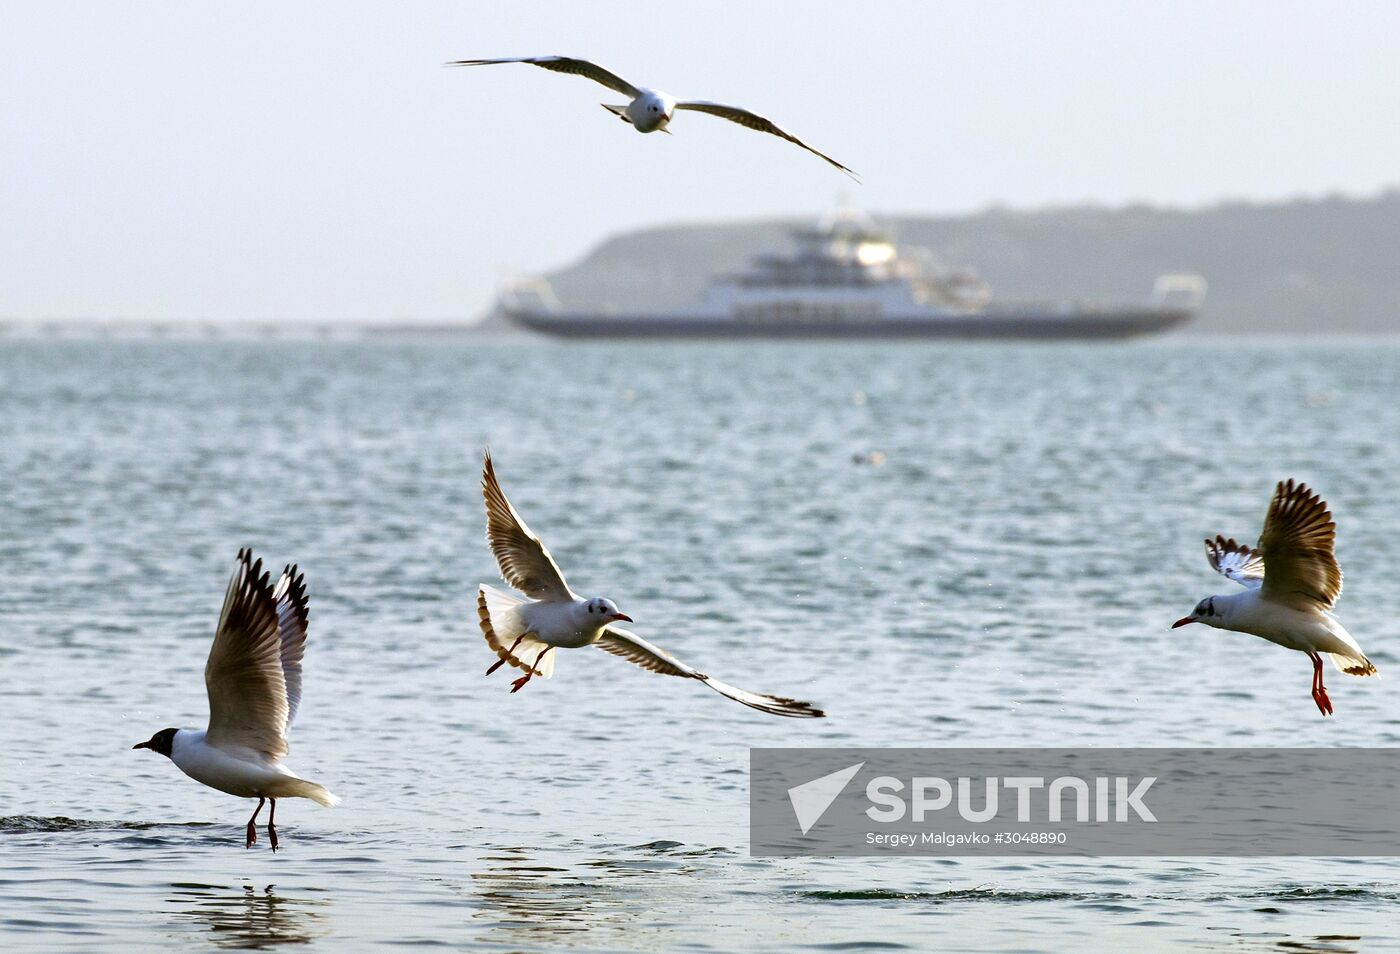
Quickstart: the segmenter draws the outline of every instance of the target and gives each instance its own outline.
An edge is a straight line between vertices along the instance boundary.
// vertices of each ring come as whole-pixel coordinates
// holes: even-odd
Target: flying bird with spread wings
[[[504,580],[529,598],[524,598],[481,584],[478,593],[478,616],[486,642],[499,658],[487,671],[488,676],[506,663],[526,673],[512,683],[511,693],[519,691],[534,677],[551,678],[556,650],[595,646],[655,673],[699,681],[723,696],[765,713],[796,718],[822,718],[825,713],[807,702],[740,689],[716,680],[617,624],[632,621],[612,600],[600,597],[583,598],[570,589],[551,554],[514,509],[498,483],[490,453],[485,454],[482,483],[487,519],[487,539]]]
[[[1342,591],[1342,574],[1334,553],[1336,526],[1326,503],[1305,485],[1290,480],[1277,484],[1257,547],[1250,547],[1219,535],[1204,542],[1208,559],[1215,571],[1247,588],[1242,592],[1208,597],[1197,604],[1191,614],[1174,622],[1172,629],[1193,623],[1255,635],[1285,647],[1307,654],[1313,665],[1312,698],[1323,716],[1332,714],[1333,707],[1323,682],[1322,654],[1327,654],[1340,672],[1361,677],[1376,675],[1377,671],[1358,644],[1331,612]]]
[[[584,59],[560,56],[544,56],[492,59],[474,59],[449,62],[445,66],[473,66],[522,63],[561,73],[577,75],[590,79],[630,99],[627,105],[602,104],[604,108],[643,134],[658,131],[669,133],[669,125],[677,109],[706,113],[785,140],[811,152],[854,179],[859,179],[852,170],[811,146],[770,119],[743,108],[702,100],[680,100],[660,90],[635,86],[608,70]]]

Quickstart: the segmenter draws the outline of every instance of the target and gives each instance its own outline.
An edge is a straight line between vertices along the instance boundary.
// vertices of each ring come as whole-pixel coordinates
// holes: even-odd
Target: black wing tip
[[[763,705],[745,701],[746,704],[760,711],[776,715],[798,718],[825,718],[826,714],[824,710],[811,703],[791,698],[764,694],[750,694],[760,696],[763,700]],[[707,678],[700,675],[701,679]]]
[[[262,558],[254,558],[252,547],[241,547],[238,552],[236,569],[232,577],[223,612],[227,613],[259,615],[264,612],[275,614],[276,599],[270,571],[265,568]]]
[[[284,565],[282,576],[288,579],[288,594],[296,605],[304,611],[307,605],[305,579],[305,575],[296,563]]]
[[[246,579],[255,587],[266,590],[271,572],[263,569],[263,560],[259,558],[253,559],[252,548],[242,548],[240,552],[240,563],[246,575]]]
[[[492,492],[501,493],[498,479],[494,467],[494,462],[489,447],[483,451],[482,490],[489,503]]]
[[[585,58],[556,55],[547,55],[536,57],[480,58],[446,62],[442,65],[446,67],[455,66],[504,65],[515,63],[540,66],[548,63],[571,60],[592,63]]]
[[[262,558],[254,558],[252,547],[241,547],[237,554],[238,574],[245,586],[264,591],[267,596],[273,595],[271,569],[264,569]],[[280,576],[288,579],[288,591],[294,601],[305,610],[307,602],[306,596],[305,575],[296,563],[285,564]]]
[[[766,710],[774,714],[795,718],[827,718],[825,711],[810,703],[791,699],[775,697],[774,701],[780,705]]]
[[[1228,538],[1221,534],[1217,534],[1214,539],[1206,538],[1205,543],[1208,552],[1213,554],[1218,553],[1225,554],[1237,552],[1249,552],[1251,548],[1238,542],[1233,538]]]
[[[1321,511],[1322,520],[1332,523],[1332,529],[1336,530],[1330,507],[1320,494],[1303,481],[1295,481],[1292,477],[1278,482],[1271,508],[1280,511],[1299,511],[1312,510]]]
[[[1221,534],[1217,534],[1214,539],[1206,538],[1204,542],[1207,556],[1212,567],[1219,570],[1221,557],[1232,551],[1235,546],[1235,540],[1226,538]]]
[[[1276,488],[1276,496],[1283,500],[1297,500],[1303,503],[1321,503],[1325,506],[1320,494],[1312,488],[1304,481],[1295,481],[1292,477],[1283,481],[1279,481]]]

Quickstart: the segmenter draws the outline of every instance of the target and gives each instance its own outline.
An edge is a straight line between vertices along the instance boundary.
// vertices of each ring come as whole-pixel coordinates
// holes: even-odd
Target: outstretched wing
[[[741,108],[705,101],[681,101],[674,108],[704,112],[730,121],[754,130],[770,134],[790,142],[818,156],[853,178],[858,178],[854,171],[809,145],[796,136],[765,117]]]
[[[1262,593],[1266,597],[1284,602],[1311,604],[1324,610],[1331,610],[1342,591],[1342,574],[1334,553],[1336,527],[1326,503],[1306,486],[1290,480],[1278,484],[1271,502],[1259,543],[1266,569]]]
[[[491,59],[477,59],[448,62],[446,66],[465,66],[492,65],[510,63],[523,63],[537,66],[551,71],[582,76],[592,80],[610,89],[635,99],[640,94],[640,90],[610,71],[586,60],[560,56],[545,56],[543,57],[530,57]]]
[[[722,695],[755,709],[775,715],[799,718],[824,718],[824,712],[808,703],[788,698],[757,693],[737,688],[714,679],[684,663],[629,631],[609,625],[595,645],[608,652],[621,657],[649,671],[667,675],[699,680]]]
[[[304,576],[295,564],[286,566],[272,594],[276,607],[280,645],[280,659],[286,688],[288,711],[284,732],[289,731],[298,711],[302,688],[302,662],[305,649],[309,612]]]
[[[484,457],[482,485],[487,517],[487,538],[504,580],[532,599],[551,601],[571,600],[575,598],[549,552],[519,516],[500,488],[489,452]]]
[[[278,759],[288,752],[285,732],[290,713],[287,685],[282,662],[283,642],[277,603],[260,559],[254,563],[250,550],[242,549],[227,592],[218,628],[206,665],[205,677],[211,715],[205,739],[211,744],[222,747],[245,747]]]
[[[1205,544],[1207,556],[1212,568],[1222,575],[1250,589],[1259,589],[1263,582],[1265,569],[1263,555],[1259,550],[1237,542],[1233,539],[1218,535],[1214,540],[1206,539]]]

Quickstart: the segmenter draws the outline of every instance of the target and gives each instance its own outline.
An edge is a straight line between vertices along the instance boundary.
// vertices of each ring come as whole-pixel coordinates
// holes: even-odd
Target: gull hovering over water
[[[1323,666],[1320,654],[1327,654],[1341,672],[1355,676],[1374,676],[1378,672],[1351,635],[1330,612],[1342,592],[1342,574],[1334,554],[1336,526],[1325,502],[1305,485],[1290,480],[1277,484],[1257,547],[1252,548],[1219,535],[1204,542],[1208,559],[1214,570],[1247,588],[1243,592],[1208,597],[1197,604],[1191,614],[1173,623],[1172,629],[1197,621],[1212,627],[1248,633],[1307,654],[1314,665],[1312,697],[1324,717],[1334,711],[1323,682]]]
[[[822,718],[825,713],[806,702],[742,690],[711,678],[615,623],[632,621],[611,599],[580,597],[569,588],[549,552],[519,516],[500,488],[489,452],[485,455],[482,484],[487,516],[487,538],[504,580],[531,599],[524,599],[482,584],[478,594],[479,622],[487,643],[499,658],[487,671],[487,676],[506,663],[526,673],[511,684],[513,694],[537,675],[548,679],[553,673],[555,649],[595,646],[653,672],[697,680],[726,697],[763,712],[795,718]]]
[[[743,108],[701,100],[683,101],[659,90],[635,86],[606,69],[586,60],[560,56],[544,56],[492,59],[476,59],[448,62],[445,66],[471,66],[521,63],[533,65],[552,71],[583,76],[631,99],[627,105],[602,104],[604,108],[643,133],[658,131],[669,133],[669,125],[676,110],[688,110],[711,114],[757,131],[777,136],[814,154],[853,178],[858,178],[852,170],[819,151],[767,118]]]
[[[288,752],[286,736],[301,699],[302,665],[309,613],[303,575],[293,566],[286,567],[274,588],[249,549],[239,550],[237,567],[229,585],[204,674],[211,717],[206,730],[165,728],[133,749],[150,749],[171,759],[186,775],[210,787],[242,798],[258,798],[258,805],[247,824],[245,848],[256,843],[256,819],[265,801],[271,801],[266,832],[274,852],[279,845],[274,819],[277,798],[304,797],[329,807],[339,800],[320,784],[296,776],[280,761]]]

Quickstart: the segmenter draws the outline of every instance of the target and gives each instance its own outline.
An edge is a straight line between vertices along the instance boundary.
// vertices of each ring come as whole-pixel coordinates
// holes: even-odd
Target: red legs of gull
[[[519,691],[531,678],[538,669],[540,664],[544,657],[553,647],[547,646],[538,654],[532,668],[522,677],[513,681],[512,685],[511,694]]]
[[[1312,695],[1322,715],[1326,716],[1333,713],[1333,708],[1323,682],[1323,663],[1320,655],[1312,651],[1308,651],[1307,654],[1313,663],[1314,670],[1312,684]]]
[[[277,852],[279,843],[274,823],[275,807],[276,802],[275,798],[269,798],[270,804],[269,818],[267,828],[270,844],[273,851]]]
[[[258,805],[247,824],[245,849],[250,848],[256,843],[256,819],[264,804],[265,798],[260,795]]]
[[[497,660],[494,664],[490,666],[486,672],[488,676],[501,667],[507,660],[505,657]],[[507,657],[514,654],[514,651],[524,637],[523,632],[511,646],[507,653]]]

